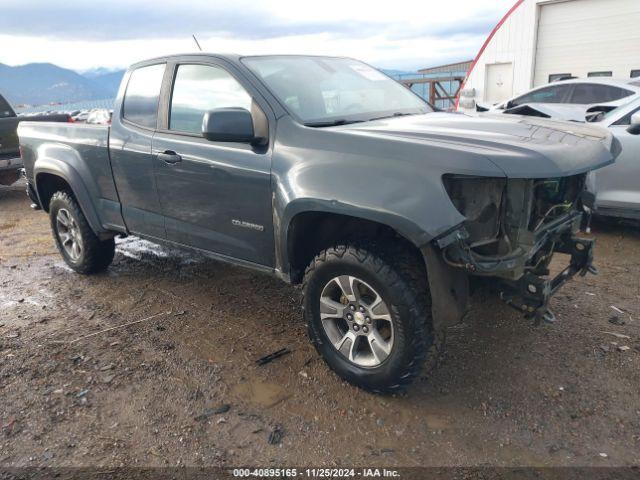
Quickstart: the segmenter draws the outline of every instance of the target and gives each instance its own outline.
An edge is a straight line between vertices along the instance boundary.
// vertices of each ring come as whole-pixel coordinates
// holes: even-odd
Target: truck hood
[[[426,147],[436,144],[451,151],[452,161],[455,161],[455,151],[473,152],[484,157],[495,165],[509,178],[552,178],[579,174],[612,164],[620,151],[620,145],[607,130],[600,127],[518,115],[488,114],[480,116],[436,112],[428,114],[407,116],[346,125],[329,128],[345,133],[368,137],[386,138],[392,141],[419,143]],[[426,149],[424,158],[428,160],[429,153]]]

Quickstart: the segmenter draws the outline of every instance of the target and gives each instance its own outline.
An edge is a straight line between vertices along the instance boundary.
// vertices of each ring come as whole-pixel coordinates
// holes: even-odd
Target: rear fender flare
[[[42,174],[50,174],[62,178],[70,187],[81,209],[93,231],[98,235],[108,233],[102,226],[95,207],[88,190],[82,177],[74,167],[67,163],[60,160],[49,157],[39,157],[34,165],[35,189],[39,199],[40,205],[44,205],[41,196],[41,183]]]

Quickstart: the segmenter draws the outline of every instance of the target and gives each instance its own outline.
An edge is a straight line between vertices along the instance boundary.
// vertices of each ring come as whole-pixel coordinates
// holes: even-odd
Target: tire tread
[[[302,300],[303,310],[309,282],[319,267],[332,259],[343,260],[348,257],[373,271],[390,288],[403,292],[401,303],[390,307],[397,310],[398,306],[403,307],[413,319],[425,318],[425,321],[413,322],[411,335],[404,335],[410,342],[407,347],[411,353],[411,358],[403,365],[402,370],[397,376],[397,381],[381,387],[369,385],[364,381],[355,383],[363,389],[377,393],[394,393],[404,390],[419,374],[427,356],[438,355],[431,320],[430,296],[425,271],[419,268],[418,261],[423,261],[390,241],[380,243],[370,241],[354,240],[346,242],[339,242],[317,254],[306,268],[302,285]],[[318,353],[322,354],[319,348],[318,334],[314,329],[312,319],[306,318],[310,337]],[[395,322],[394,329],[403,328],[401,323]],[[329,367],[338,373],[328,362]],[[305,317],[309,314],[305,310]]]
[[[70,268],[79,273],[86,274],[91,274],[103,271],[111,264],[115,254],[115,243],[113,238],[105,240],[100,240],[90,227],[83,213],[72,192],[65,190],[54,192],[51,198],[50,203],[50,217],[53,235],[58,249]],[[77,222],[82,238],[84,250],[82,261],[77,264],[72,263],[68,261],[56,232],[55,223],[55,218],[58,204],[62,207],[68,209],[75,218]]]

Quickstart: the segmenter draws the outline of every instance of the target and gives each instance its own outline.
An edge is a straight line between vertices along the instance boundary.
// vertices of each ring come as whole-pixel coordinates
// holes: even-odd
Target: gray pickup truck
[[[0,94],[0,185],[12,185],[20,176],[20,171],[23,166],[20,156],[17,132],[18,123],[27,119],[31,121],[66,122],[71,118],[67,115],[44,115],[25,117],[18,117],[4,97]]]
[[[241,56],[198,54],[158,58],[133,65],[122,81],[111,126],[20,123],[19,132],[31,199],[49,214],[55,240],[64,260],[78,273],[92,273],[106,269],[114,257],[114,236],[131,234],[156,242],[192,249],[222,260],[266,272],[303,287],[303,310],[310,338],[329,366],[347,381],[374,392],[392,392],[409,384],[431,352],[438,332],[462,318],[474,287],[490,285],[504,301],[534,319],[549,318],[549,297],[572,275],[592,271],[593,241],[576,235],[592,200],[584,191],[586,172],[613,163],[620,147],[607,132],[591,127],[527,117],[478,118],[436,111],[406,88],[370,66],[353,59],[303,56]],[[551,279],[548,266],[554,251],[569,254],[567,268]]]

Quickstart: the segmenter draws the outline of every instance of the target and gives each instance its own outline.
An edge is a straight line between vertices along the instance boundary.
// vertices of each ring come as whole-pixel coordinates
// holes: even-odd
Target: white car
[[[104,109],[97,109],[90,112],[86,121],[87,124],[101,124],[105,125],[111,123],[112,112],[108,110]]]
[[[86,122],[87,119],[90,113],[89,111],[85,110],[84,110],[72,117],[75,123],[76,122],[80,123],[82,122]]]
[[[589,190],[596,194],[596,214],[634,219],[640,219],[640,97],[618,108],[595,118],[592,124],[608,128],[620,142],[622,150],[615,163],[593,172],[589,176]]]
[[[603,78],[560,80],[544,86],[533,89],[526,93],[519,96],[487,108],[478,107],[478,111],[487,111],[495,113],[506,113],[530,115],[564,120],[585,122],[585,118],[596,115],[600,112],[608,112],[635,99],[640,97],[640,78],[621,79]]]
[[[594,104],[594,111],[601,112],[596,114],[586,114],[582,111],[582,118],[578,115],[571,120],[583,123],[588,120],[591,125],[597,125],[608,129],[619,142],[622,150],[615,163],[592,172],[588,175],[587,186],[588,190],[595,195],[595,213],[599,215],[625,218],[630,219],[640,219],[640,96],[631,100],[616,108],[605,113],[606,109]],[[553,109],[546,109],[537,104],[526,104],[527,108],[511,109],[503,113],[533,116],[540,116],[563,120],[567,120],[566,116],[554,114]]]

